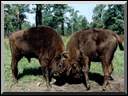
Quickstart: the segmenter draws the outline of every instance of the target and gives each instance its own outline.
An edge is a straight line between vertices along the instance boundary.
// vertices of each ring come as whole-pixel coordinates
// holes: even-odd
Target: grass
[[[26,58],[22,58],[18,64],[18,67],[19,73],[21,76],[20,80],[19,78],[19,82],[23,87],[23,84],[30,82],[37,81],[41,81],[42,79],[42,77],[40,69],[39,70],[40,65],[37,59],[31,59],[31,62],[29,63]],[[4,39],[4,75],[5,85],[7,86],[13,83],[12,79],[11,66],[11,56],[9,44],[8,39]],[[118,49],[116,51],[113,61],[114,66],[114,70],[113,74],[120,76],[125,76],[123,75],[124,73],[124,51],[120,51],[118,47]],[[90,71],[93,72],[103,74],[102,69],[101,63],[98,63],[92,62]],[[63,40],[65,45],[66,45],[69,39],[69,37],[62,37]],[[39,73],[41,74],[38,74]]]
[[[63,42],[64,40],[64,45],[66,46],[70,38],[69,36],[62,36]]]

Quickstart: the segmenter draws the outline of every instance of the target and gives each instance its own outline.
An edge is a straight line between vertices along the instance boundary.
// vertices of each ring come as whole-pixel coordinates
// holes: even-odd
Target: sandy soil
[[[79,78],[75,79],[73,79],[67,82],[61,83],[60,84],[55,81],[55,79],[52,79],[51,85],[52,83],[52,88],[47,88],[45,82],[41,81],[36,81],[23,84],[18,83],[10,87],[9,87],[5,85],[5,91],[8,92],[101,92],[102,90],[103,78],[104,77],[100,75],[95,73],[90,73],[89,79],[90,79],[91,88],[90,90],[86,90],[86,88],[82,82],[81,82]],[[113,76],[114,80],[110,80],[110,84],[111,86],[107,88],[106,92],[124,92],[124,78],[122,77],[117,76]]]

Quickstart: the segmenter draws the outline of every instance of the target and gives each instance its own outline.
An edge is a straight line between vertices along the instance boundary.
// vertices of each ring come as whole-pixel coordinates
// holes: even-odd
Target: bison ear
[[[65,58],[69,58],[69,52],[68,51],[64,51],[62,54],[63,57]]]

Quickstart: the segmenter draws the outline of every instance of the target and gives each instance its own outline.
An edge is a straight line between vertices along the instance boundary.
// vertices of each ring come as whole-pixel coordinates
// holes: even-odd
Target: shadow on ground
[[[60,86],[64,85],[65,83],[72,84],[79,84],[83,83],[82,80],[82,78],[77,77],[79,78],[73,77],[71,77],[71,76],[67,78],[64,76],[63,76],[60,78],[55,79],[58,80],[53,84]],[[102,86],[104,81],[104,77],[100,74],[99,73],[95,73],[89,72],[89,80],[92,81],[96,82],[97,83]]]
[[[74,84],[78,84],[82,83],[81,77],[80,79],[78,75],[78,78],[75,78],[71,76],[68,78],[65,77],[67,76],[63,76],[59,78],[55,78],[56,80],[57,81],[53,84],[60,86],[64,85],[65,83]],[[37,67],[39,68],[31,68],[27,69],[27,68],[23,70],[23,73],[21,73],[18,75],[18,79],[21,79],[23,76],[28,75],[33,75],[37,76],[38,75],[42,75],[41,67]],[[101,74],[97,73],[95,73],[89,72],[89,80],[94,81],[100,85],[103,85],[103,82],[104,78]]]
[[[23,69],[23,73],[21,73],[18,75],[18,79],[21,79],[23,76],[28,75],[33,75],[37,76],[38,75],[42,75],[41,67],[37,67],[39,68],[28,68],[30,69],[27,68]]]

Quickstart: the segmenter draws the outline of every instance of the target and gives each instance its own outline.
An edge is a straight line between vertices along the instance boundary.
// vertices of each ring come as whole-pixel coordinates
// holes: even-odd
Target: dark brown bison
[[[27,58],[30,63],[31,59],[32,58],[36,58],[38,59],[41,66],[43,75],[46,81],[47,86],[49,87],[51,78],[52,76],[52,72],[53,72],[58,68],[57,70],[59,70],[59,68],[61,68],[62,63],[64,59],[63,57],[64,51],[64,46],[63,42],[61,38],[52,28],[44,26],[39,26],[41,27],[34,27],[27,30],[23,30],[12,33],[9,38],[11,51],[12,57],[11,66],[13,77],[16,81],[17,80],[18,74],[18,70],[17,66],[18,62],[23,56]]]
[[[108,80],[112,73],[113,69],[112,59],[113,59],[115,51],[117,47],[118,44],[121,50],[123,50],[122,42],[120,37],[115,33],[109,30],[105,29],[91,29],[87,30],[82,30],[79,32],[74,33],[71,37],[67,45],[67,58],[64,64],[68,67],[66,68],[67,72],[67,75],[71,74],[80,73],[78,74],[82,73],[80,72],[81,70],[84,75],[83,81],[87,81],[86,82],[85,84],[88,90],[90,87],[88,76],[89,68],[90,70],[90,65],[91,61],[101,61],[104,74],[104,81],[103,88],[105,91],[107,84],[109,84]]]

